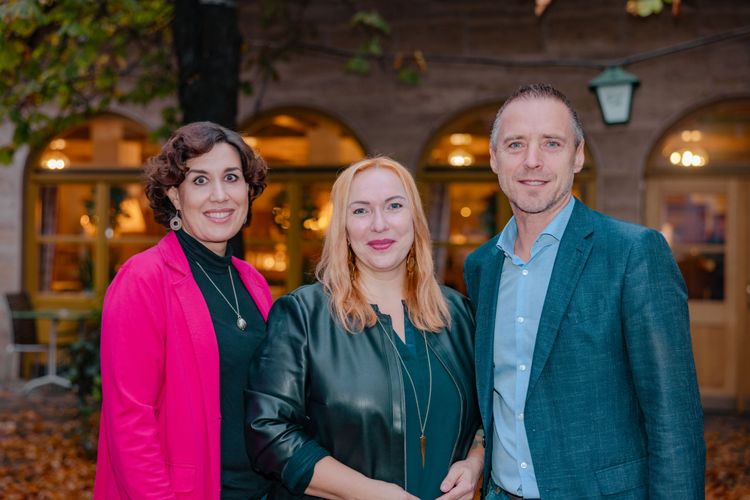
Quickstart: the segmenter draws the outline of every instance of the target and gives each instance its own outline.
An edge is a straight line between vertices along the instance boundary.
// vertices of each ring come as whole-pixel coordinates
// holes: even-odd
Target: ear
[[[179,196],[179,192],[177,188],[173,186],[168,189],[166,193],[176,210],[181,210],[181,206]]]
[[[491,170],[496,174],[498,174],[499,169],[498,162],[495,151],[491,146],[489,153],[490,151],[490,162]]]
[[[579,173],[582,169],[584,162],[584,140],[582,139],[576,149],[574,160],[574,173]]]

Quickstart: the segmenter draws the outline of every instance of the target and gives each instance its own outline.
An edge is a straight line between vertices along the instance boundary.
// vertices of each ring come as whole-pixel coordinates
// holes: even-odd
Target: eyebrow
[[[509,141],[521,140],[527,137],[524,135],[512,135],[514,136],[509,136],[502,138],[502,142],[505,143]],[[564,141],[565,139],[564,135],[560,135],[548,133],[541,136],[545,139],[554,139]]]
[[[198,174],[208,174],[208,170],[198,169],[194,169],[190,168],[186,173],[186,175],[193,173]],[[237,170],[241,170],[241,168],[237,166],[233,167],[228,167],[224,169],[223,173],[225,173]]]
[[[390,197],[385,200],[386,203],[394,200],[399,199],[406,201],[406,197],[402,195],[395,195]],[[372,204],[368,201],[362,201],[356,200],[349,203],[348,206],[353,206],[351,205],[360,204],[368,205]]]

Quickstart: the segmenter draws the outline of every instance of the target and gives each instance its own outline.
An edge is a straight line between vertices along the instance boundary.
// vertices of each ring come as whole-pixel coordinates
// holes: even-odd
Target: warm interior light
[[[250,136],[243,136],[242,138],[245,143],[249,146],[254,149],[256,149],[258,144],[258,140],[256,137]]]
[[[456,149],[450,153],[448,158],[449,164],[456,167],[467,166],[471,165],[474,161],[474,156],[462,149]]]
[[[470,216],[472,212],[470,208],[471,207],[465,206],[460,209],[460,215],[465,218],[471,217]]]
[[[50,170],[60,170],[65,168],[70,165],[70,160],[65,154],[58,150],[53,150],[46,153],[41,157],[40,162],[41,166]]]
[[[669,158],[670,163],[677,166],[682,166],[687,168],[698,167],[702,167],[708,164],[708,156],[704,149],[693,147],[690,149],[681,149],[670,153]]]
[[[449,141],[452,145],[456,146],[469,145],[472,141],[472,135],[467,133],[454,133],[449,136]]]
[[[51,141],[49,145],[49,148],[53,150],[62,150],[66,148],[67,144],[65,140],[65,139],[58,138]]]
[[[318,232],[324,231],[329,226],[333,210],[332,204],[329,200],[321,209],[317,218],[311,217],[303,221],[303,228]]]
[[[123,233],[142,233],[146,231],[146,226],[144,216],[140,206],[139,201],[135,198],[127,198],[120,203],[121,212],[117,218],[117,224],[118,232]]]
[[[702,132],[699,130],[683,130],[680,135],[681,139],[685,142],[699,142],[702,138]]]

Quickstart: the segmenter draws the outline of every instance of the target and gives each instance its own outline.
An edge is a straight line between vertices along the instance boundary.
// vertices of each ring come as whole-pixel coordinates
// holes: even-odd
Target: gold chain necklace
[[[412,377],[402,357],[399,352],[397,347],[393,340],[377,317],[377,321],[386,337],[392,346],[396,355],[400,362],[407,376],[413,390],[421,434],[419,438],[420,444],[422,466],[424,469],[425,461],[426,438],[425,433],[426,425],[429,414],[431,404],[432,388],[432,374],[430,357],[425,333],[420,331],[424,341],[425,348],[425,352],[427,359],[429,382],[428,396],[424,420],[422,420],[416,388]]]
[[[227,265],[231,285],[234,296],[235,303],[235,307],[233,307],[230,301],[226,297],[200,263],[196,260],[195,262],[214,287],[229,306],[232,311],[237,315],[236,325],[240,330],[244,331],[247,326],[246,320],[240,315],[238,301],[235,287],[231,271],[231,267]]]

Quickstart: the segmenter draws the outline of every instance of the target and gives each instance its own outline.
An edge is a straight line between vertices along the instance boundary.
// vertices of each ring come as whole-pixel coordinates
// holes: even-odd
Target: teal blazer
[[[705,446],[703,432],[703,416],[691,348],[686,287],[666,241],[657,231],[611,218],[590,209],[578,200],[560,244],[542,312],[534,351],[524,415],[530,450],[542,499],[704,499]],[[497,236],[473,252],[466,260],[464,275],[476,316],[475,358],[479,406],[486,438],[485,478],[489,477],[492,453],[493,343],[498,291],[504,255],[497,249]]]

